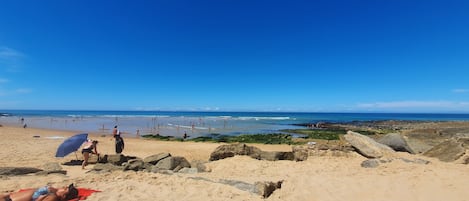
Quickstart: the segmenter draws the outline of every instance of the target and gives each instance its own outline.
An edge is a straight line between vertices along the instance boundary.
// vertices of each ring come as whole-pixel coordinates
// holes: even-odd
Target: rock
[[[197,168],[198,172],[210,172],[210,171],[205,164],[205,162],[197,160],[193,161],[191,161],[191,166]]]
[[[392,148],[393,150],[403,152],[407,152],[412,154],[416,154],[414,152],[408,145],[405,138],[399,134],[397,133],[389,133],[381,138],[376,142],[386,145]]]
[[[176,166],[173,170],[173,171],[177,172],[183,168],[191,168],[191,164],[188,162],[186,158],[177,156],[175,157],[173,157],[173,158],[175,162]]]
[[[107,162],[112,164],[120,166],[121,165],[123,164],[121,163],[127,162],[127,158],[122,154],[115,154],[113,155],[105,155],[105,157],[107,160]]]
[[[178,173],[193,174],[195,174],[199,172],[197,168],[187,168],[186,167],[182,168],[182,169],[178,171]]]
[[[209,161],[213,161],[222,159],[235,156],[236,155],[246,155],[252,158],[260,160],[267,160],[271,161],[282,160],[298,160],[296,161],[306,160],[307,156],[307,151],[306,153],[299,153],[295,156],[294,152],[277,152],[275,151],[271,152],[263,151],[256,147],[250,146],[245,145],[247,144],[233,144],[229,145],[222,145],[218,147],[211,153]]]
[[[143,159],[143,162],[148,163],[155,165],[156,164],[161,160],[165,158],[169,157],[172,155],[169,153],[160,153],[158,154],[152,155],[147,157]]]
[[[294,160],[295,158],[293,152],[284,152],[272,151],[268,152],[266,151],[262,151],[260,155],[260,158],[263,160],[273,161],[282,160]]]
[[[248,146],[245,144],[231,144],[227,145],[222,145],[218,147],[212,152],[210,156],[209,161],[213,161],[222,159],[235,156],[236,155],[247,155],[252,157],[253,158],[258,159],[262,158],[260,156],[262,151],[261,150],[257,148],[252,146]]]
[[[125,165],[123,170],[125,171],[126,170],[131,170],[138,171],[144,169],[144,164],[143,160],[139,159],[132,159],[128,161],[126,165]]]
[[[424,155],[429,157],[433,157],[437,158],[442,161],[446,162],[450,162],[454,161],[458,159],[465,154],[465,148],[464,148],[462,143],[457,141],[454,139],[450,139],[448,140],[443,142],[434,147],[423,154]]]
[[[191,167],[189,162],[183,157],[168,157],[159,161],[155,166],[157,168],[163,170],[172,170],[176,172],[181,169],[185,167],[191,168],[189,167]]]
[[[254,184],[256,191],[256,193],[260,195],[264,198],[268,198],[276,189],[280,189],[283,182],[284,181],[281,181],[277,182],[255,182]]]
[[[407,163],[410,163],[421,164],[425,165],[430,163],[431,162],[423,159],[414,159],[412,160],[404,158],[398,158],[401,160]]]
[[[308,151],[306,150],[300,150],[298,151],[293,151],[294,156],[294,160],[297,161],[306,161],[308,157]]]
[[[20,175],[24,175],[28,174],[35,173],[42,171],[41,169],[29,167],[0,167],[0,175],[15,176]]]
[[[387,146],[379,143],[368,137],[355,132],[350,131],[349,130],[345,136],[344,134],[344,139],[349,143],[362,155],[368,158],[379,158],[383,156],[384,154],[388,153],[392,153],[395,151],[394,150]]]
[[[283,181],[274,182],[268,181],[256,182],[253,184],[241,181],[223,179],[218,182],[214,182],[216,183],[220,183],[235,187],[241,190],[250,192],[256,194],[260,195],[264,198],[266,198],[270,196],[276,189],[280,189],[283,182]],[[199,178],[202,180],[206,180],[205,178]],[[214,181],[207,180],[208,181],[212,182]]]
[[[418,139],[409,137],[409,138],[406,139],[407,144],[412,152],[412,153],[419,154],[423,153],[431,149],[432,147],[423,141]]]
[[[368,168],[374,168],[378,167],[380,163],[379,160],[375,159],[370,159],[366,160],[361,163],[361,167]]]
[[[461,137],[460,139],[459,137],[457,141],[461,143],[464,148],[469,149],[469,137]]]
[[[463,161],[463,164],[469,164],[469,156],[466,156]]]
[[[159,160],[159,162],[154,166],[157,168],[163,170],[172,170],[177,166],[174,163],[174,161],[172,157],[168,157],[166,158],[165,158],[161,160]]]

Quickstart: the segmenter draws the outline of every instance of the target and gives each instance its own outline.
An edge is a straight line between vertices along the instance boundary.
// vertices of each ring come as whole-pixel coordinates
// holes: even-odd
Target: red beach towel
[[[78,198],[70,200],[71,201],[85,200],[85,199],[93,193],[98,192],[102,192],[98,190],[89,189],[85,188],[77,188],[78,190]]]
[[[85,188],[77,188],[78,190],[78,198],[69,200],[69,201],[73,201],[86,200],[88,196],[89,196],[93,193],[98,192],[102,192],[98,190],[89,189]],[[19,192],[27,190],[30,190],[28,189],[20,189]]]

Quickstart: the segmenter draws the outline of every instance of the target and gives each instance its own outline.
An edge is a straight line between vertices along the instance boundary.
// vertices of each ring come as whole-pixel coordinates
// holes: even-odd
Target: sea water
[[[283,129],[303,128],[297,124],[324,122],[339,122],[385,120],[461,121],[469,121],[469,114],[421,114],[399,113],[304,113],[282,112],[197,112],[175,111],[85,111],[63,110],[1,110],[0,124],[16,125],[20,126],[24,124],[28,127],[49,129],[68,130],[98,134],[111,135],[112,128],[117,125],[119,130],[128,136],[133,136],[149,134],[156,134],[179,137],[183,136],[185,133],[191,137],[205,136],[211,134],[238,135],[243,134],[276,133]]]

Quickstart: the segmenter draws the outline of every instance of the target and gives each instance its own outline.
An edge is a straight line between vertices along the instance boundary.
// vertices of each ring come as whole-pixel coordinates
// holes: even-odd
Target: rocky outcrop
[[[464,142],[461,142],[455,139],[450,139],[448,140],[443,142],[437,145],[423,154],[424,155],[429,157],[433,157],[437,158],[442,161],[447,162],[452,162],[460,158],[460,157],[464,155],[466,150],[464,146]]]
[[[390,154],[394,152],[394,150],[387,146],[379,143],[368,137],[359,133],[348,131],[346,135],[344,135],[344,139],[354,147],[357,151],[359,153],[364,156],[368,158],[379,158],[385,155],[386,154]]]
[[[218,147],[212,152],[210,156],[209,161],[214,161],[230,157],[237,155],[245,155],[255,159],[262,160],[276,161],[279,160],[289,160],[302,161],[306,160],[308,156],[306,152],[301,152],[299,149],[297,153],[294,151],[290,152],[270,151],[272,152],[263,151],[258,148],[253,146],[249,146],[245,144],[230,144],[228,145],[222,145]]]
[[[246,155],[256,159],[261,159],[261,153],[262,151],[256,147],[250,146],[245,145],[247,144],[230,144],[228,145],[222,145],[218,147],[212,152],[210,156],[209,161],[214,161],[218,160],[223,159],[237,155]]]
[[[172,156],[168,153],[159,153],[142,159],[132,156],[126,156],[122,154],[109,155],[105,155],[101,161],[93,167],[94,171],[104,172],[120,170],[126,171],[130,170],[135,171],[144,171],[153,172],[170,171],[177,172],[184,168],[191,168],[191,165],[184,157]]]

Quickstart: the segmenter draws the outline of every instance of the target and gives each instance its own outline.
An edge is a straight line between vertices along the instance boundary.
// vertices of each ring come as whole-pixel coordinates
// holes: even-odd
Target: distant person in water
[[[122,137],[121,136],[121,132],[118,130],[117,125],[116,125],[113,130],[113,136],[115,139],[115,150],[117,154],[122,153],[122,152],[124,148],[124,141]]]

